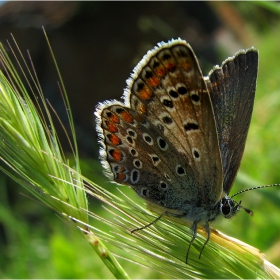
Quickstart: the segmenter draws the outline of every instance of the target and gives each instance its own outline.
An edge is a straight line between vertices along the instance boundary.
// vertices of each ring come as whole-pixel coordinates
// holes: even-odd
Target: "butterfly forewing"
[[[176,176],[180,184],[171,181],[173,192],[178,192],[188,200],[188,197],[197,195],[196,199],[206,203],[213,203],[218,201],[222,192],[222,170],[214,118],[209,95],[196,58],[190,46],[183,41],[174,41],[163,44],[148,53],[136,67],[131,79],[127,82],[129,86],[126,93],[126,102],[129,106],[157,128],[162,133],[168,143],[175,147],[175,154],[171,149],[156,155],[161,159],[166,158],[168,164],[162,168],[170,171],[169,175],[178,173],[177,166],[184,162],[182,166],[185,176]],[[193,171],[192,176],[187,170]]]
[[[252,113],[254,101],[256,85],[258,65],[258,52],[253,48],[238,53],[233,57],[226,60],[221,67],[216,67],[211,71],[206,79],[207,86],[209,90],[210,94],[216,122],[222,161],[224,178],[223,181],[223,190],[228,194],[231,188],[240,164],[244,149]]]

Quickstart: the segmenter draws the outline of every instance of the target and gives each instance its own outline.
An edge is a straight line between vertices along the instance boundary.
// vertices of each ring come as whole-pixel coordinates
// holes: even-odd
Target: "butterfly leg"
[[[148,224],[142,227],[138,228],[132,230],[131,233],[133,233],[140,230],[144,229],[154,224],[164,216],[166,215],[175,217],[180,218],[184,217],[186,215],[185,213],[181,214],[177,214],[167,211],[164,212],[158,217],[154,220]]]
[[[205,226],[205,229],[207,234],[207,238],[205,242],[206,243],[204,243],[199,255],[199,260],[201,257],[202,253],[210,238],[210,232],[209,223],[207,222]]]
[[[186,257],[186,264],[187,264],[189,253],[191,246],[195,239],[197,235],[197,222],[194,222],[191,228],[193,232],[193,236],[188,246]]]

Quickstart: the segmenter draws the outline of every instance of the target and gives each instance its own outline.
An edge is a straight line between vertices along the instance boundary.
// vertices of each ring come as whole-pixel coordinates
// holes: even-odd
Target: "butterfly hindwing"
[[[244,150],[252,113],[255,95],[258,65],[258,52],[253,48],[243,51],[238,52],[235,56],[224,61],[221,67],[216,67],[210,72],[208,77],[205,79],[209,90],[214,112],[216,123],[222,160],[224,178],[223,179],[223,188],[226,194],[229,193],[238,170]]]

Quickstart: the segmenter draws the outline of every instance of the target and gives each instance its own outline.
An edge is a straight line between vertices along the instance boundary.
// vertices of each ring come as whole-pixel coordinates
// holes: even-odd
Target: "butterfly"
[[[191,47],[186,41],[179,39],[163,42],[147,53],[134,69],[128,80],[124,95],[124,103],[113,100],[99,104],[96,111],[98,132],[101,146],[100,155],[107,177],[120,184],[129,185],[136,193],[150,204],[162,208],[162,214],[156,221],[164,215],[186,219],[192,223],[193,236],[189,244],[186,257],[187,262],[190,248],[196,237],[198,225],[203,225],[207,234],[207,238],[201,250],[199,257],[210,238],[209,224],[219,216],[230,218],[241,208],[250,211],[234,200],[229,195],[242,158],[253,109],[258,68],[258,51],[254,48],[240,51],[223,62],[221,66],[215,66],[207,77],[203,77],[198,61]]]

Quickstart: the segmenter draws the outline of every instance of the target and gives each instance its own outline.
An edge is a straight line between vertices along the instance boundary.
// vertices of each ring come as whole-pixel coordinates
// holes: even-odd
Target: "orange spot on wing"
[[[119,119],[118,116],[117,116],[114,114],[112,114],[109,119],[111,119],[109,120],[115,123],[119,123]]]
[[[112,157],[113,157],[115,161],[120,161],[123,157],[122,152],[120,150],[116,149],[115,149],[110,152],[110,153]]]
[[[176,64],[173,62],[167,62],[169,63],[165,63],[167,64],[165,65],[167,69],[168,71],[169,69],[169,71],[174,69],[175,67],[176,69]]]
[[[126,169],[122,166],[119,167],[119,172],[122,172],[123,173]]]
[[[181,69],[182,67],[185,71],[189,72],[192,68],[192,64],[188,61],[184,61],[180,62]]]
[[[146,86],[142,89],[142,90],[138,92],[138,97],[142,100],[150,100],[153,94],[151,90]]]
[[[120,144],[121,142],[120,138],[114,134],[110,134],[109,136],[108,134],[108,137],[112,145],[116,146]]]
[[[162,66],[160,66],[153,71],[155,72],[157,76],[161,77],[165,75],[166,73],[166,71],[164,67]]]
[[[152,87],[155,87],[159,85],[160,84],[160,80],[156,77],[158,76],[154,76],[152,77],[147,80],[147,84]]]
[[[141,105],[137,108],[137,112],[142,115],[145,115],[147,113],[147,109],[146,106],[142,105]]]
[[[124,111],[120,113],[121,118],[125,121],[129,123],[132,123],[133,121],[133,117],[129,112],[125,111]]]
[[[125,180],[126,176],[124,173],[118,173],[115,179],[117,181],[121,182]]]
[[[108,131],[112,133],[116,133],[118,130],[116,126],[116,125],[111,122],[107,121],[106,123],[106,127]]]

